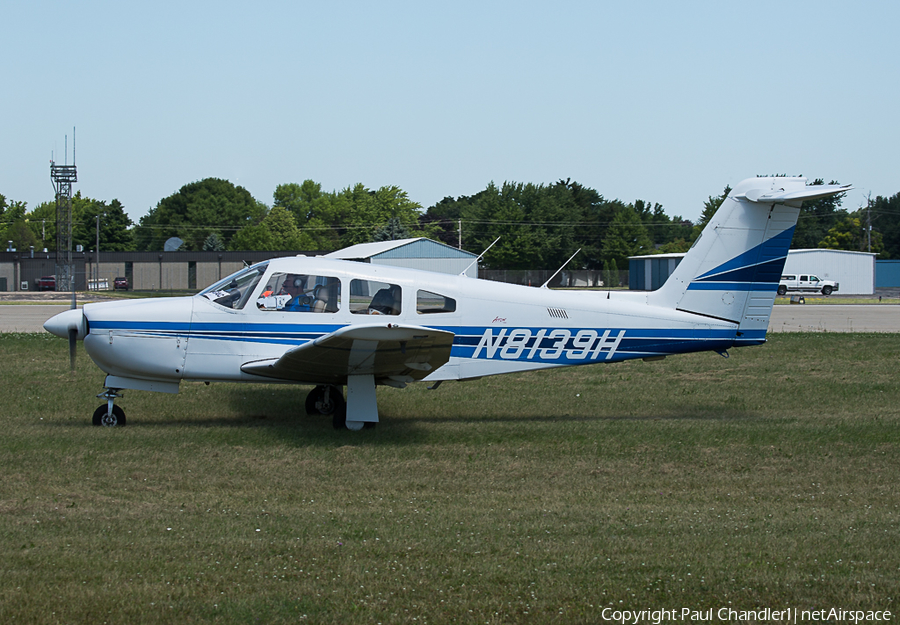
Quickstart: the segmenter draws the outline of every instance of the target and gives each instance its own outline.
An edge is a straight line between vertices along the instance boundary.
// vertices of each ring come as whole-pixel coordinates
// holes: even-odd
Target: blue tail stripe
[[[709,271],[695,278],[695,281],[720,281],[761,282],[778,282],[786,259],[788,250],[795,230],[794,225],[781,233]]]

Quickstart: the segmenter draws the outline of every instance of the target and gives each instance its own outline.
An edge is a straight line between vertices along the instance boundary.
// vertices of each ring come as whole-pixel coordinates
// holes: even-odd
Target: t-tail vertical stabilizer
[[[648,296],[649,303],[738,324],[735,345],[757,344],[764,341],[778,285],[796,225],[801,202],[846,192],[850,185],[806,185],[806,178],[761,177],[744,180],[732,190],[689,251],[663,286]]]

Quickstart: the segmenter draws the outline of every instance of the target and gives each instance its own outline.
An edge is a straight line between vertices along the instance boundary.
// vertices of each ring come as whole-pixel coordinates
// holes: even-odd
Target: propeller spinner
[[[43,326],[45,330],[57,336],[68,339],[69,343],[70,362],[70,366],[74,371],[75,365],[76,341],[84,339],[87,333],[87,322],[82,309],[70,309],[54,316],[45,322]]]

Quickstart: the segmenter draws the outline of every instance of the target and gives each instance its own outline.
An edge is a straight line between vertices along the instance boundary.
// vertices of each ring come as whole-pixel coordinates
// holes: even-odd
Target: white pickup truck
[[[839,290],[839,283],[828,280],[821,280],[817,276],[809,274],[787,274],[781,276],[780,282],[777,291],[778,295],[784,295],[790,291],[815,292],[820,292],[824,295],[830,295],[834,292]]]

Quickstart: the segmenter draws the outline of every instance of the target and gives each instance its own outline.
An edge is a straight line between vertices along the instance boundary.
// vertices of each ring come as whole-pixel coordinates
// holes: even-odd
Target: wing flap
[[[288,351],[279,358],[245,363],[241,368],[246,373],[277,379],[315,383],[345,384],[349,375],[374,375],[376,380],[393,379],[421,380],[449,360],[454,334],[446,331],[414,326],[387,324],[367,326],[348,326]]]

